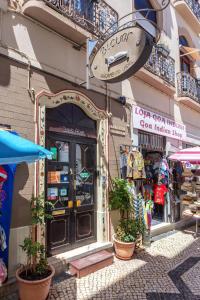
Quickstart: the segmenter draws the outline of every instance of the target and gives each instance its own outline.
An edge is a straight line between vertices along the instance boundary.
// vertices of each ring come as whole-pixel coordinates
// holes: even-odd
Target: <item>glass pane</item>
[[[58,151],[58,161],[61,162],[67,162],[68,164],[69,160],[69,144],[65,142],[56,142],[56,144]]]
[[[47,200],[52,202],[55,208],[68,207],[69,193],[69,182],[70,178],[69,171],[69,143],[57,141],[49,141],[48,147],[53,153],[53,160],[49,160],[47,166]]]
[[[135,0],[135,7],[137,10],[144,9],[153,9],[153,6],[152,6],[150,1],[148,0]],[[149,20],[155,22],[153,23],[157,23],[157,19],[156,12],[154,11],[150,11],[144,10],[146,11],[141,11],[141,14],[147,18]]]
[[[77,144],[76,147],[76,176],[75,180],[76,190],[76,200],[77,206],[89,204],[93,203],[94,183],[94,174],[95,162],[94,160],[95,154],[92,146],[88,145],[83,145]]]
[[[49,139],[47,142],[47,146],[46,146],[53,154],[52,159],[53,161],[69,163],[69,143],[60,141],[57,141]]]
[[[63,104],[54,108],[47,108],[46,121],[46,127],[48,131],[59,132],[75,136],[79,135],[84,136],[95,138],[96,136],[96,122],[87,116],[82,109],[81,110],[78,106],[71,104]]]

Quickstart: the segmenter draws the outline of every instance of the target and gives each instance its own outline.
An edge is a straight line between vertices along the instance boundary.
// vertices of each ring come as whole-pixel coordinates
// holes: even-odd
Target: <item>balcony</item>
[[[186,21],[187,19],[189,23],[197,33],[199,33],[200,29],[200,5],[199,1],[195,0],[173,0],[174,6],[177,10],[182,16]]]
[[[164,55],[161,50],[161,49],[158,44],[158,46],[154,46],[150,57],[144,67],[139,71],[138,71],[136,76],[138,77],[147,83],[162,91],[167,94],[172,95],[175,93],[175,62],[173,58],[166,54]]]
[[[188,73],[184,72],[182,72],[177,74],[177,100],[198,111],[200,111],[200,80],[197,79],[193,77]]]
[[[33,18],[62,35],[78,43],[84,43],[87,37],[91,37],[91,35],[100,36],[105,33],[112,24],[118,20],[118,13],[103,0],[98,1],[84,0],[28,0],[24,2],[23,9],[23,13]]]

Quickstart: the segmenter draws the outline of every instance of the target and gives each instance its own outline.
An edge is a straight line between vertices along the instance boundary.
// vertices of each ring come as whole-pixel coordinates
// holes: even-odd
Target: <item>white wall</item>
[[[0,53],[8,55],[13,58],[17,59],[26,63],[30,60],[31,65],[40,69],[61,77],[72,82],[79,84],[86,80],[86,51],[84,47],[79,51],[73,48],[73,44],[66,40],[65,38],[58,35],[54,32],[45,28],[38,23],[15,12],[8,12],[2,16],[1,34],[0,49]],[[105,84],[92,78],[91,80],[91,89],[104,93],[105,93]],[[109,88],[113,97],[118,97],[121,93],[121,84],[115,85],[109,85]]]

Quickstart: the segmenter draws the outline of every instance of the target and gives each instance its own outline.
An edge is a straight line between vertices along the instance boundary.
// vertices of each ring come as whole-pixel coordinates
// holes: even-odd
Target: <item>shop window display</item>
[[[169,166],[167,161],[165,157],[162,152],[156,151],[149,151],[145,149],[141,152],[136,149],[135,147],[121,146],[120,151],[120,161],[121,177],[126,178],[134,182],[137,190],[136,192],[141,194],[145,201],[152,201],[154,205],[153,211],[152,215],[154,220],[156,220],[159,222],[168,221],[168,216],[171,215],[171,210],[169,194]],[[142,183],[138,190],[138,180]]]
[[[200,190],[200,175],[198,177],[195,173],[195,179],[192,181],[192,175],[194,175],[188,165],[183,166],[181,162],[175,161],[168,161],[164,154],[165,152],[159,149],[151,150],[153,149],[148,149],[142,146],[138,148],[124,145],[120,147],[120,164],[121,178],[126,179],[134,184],[136,196],[137,195],[141,194],[144,203],[150,202],[149,210],[152,214],[152,221],[148,223],[155,225],[164,222],[177,222],[183,217],[183,209],[185,205],[191,205],[192,209],[197,208],[197,201],[196,190],[194,194],[193,186]],[[198,204],[200,209],[200,194]],[[199,174],[200,170],[194,171]],[[145,210],[143,205],[143,215]]]

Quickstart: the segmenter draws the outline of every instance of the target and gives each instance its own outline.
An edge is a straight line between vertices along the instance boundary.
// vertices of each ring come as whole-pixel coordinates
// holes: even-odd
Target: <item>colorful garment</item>
[[[153,192],[153,188],[151,184],[147,184],[145,185],[144,186],[144,198],[145,200],[149,200],[152,199]]]
[[[150,230],[152,221],[152,214],[153,208],[154,206],[153,201],[149,200],[148,201],[144,201],[143,204],[144,218],[144,222],[147,230]]]
[[[129,153],[127,163],[127,177],[131,178],[136,179],[146,178],[144,167],[144,160],[142,154],[138,151],[133,151]]]
[[[162,185],[155,185],[154,188],[154,203],[164,206],[165,202],[165,200],[164,196],[167,192],[168,190],[164,184],[160,184]]]

